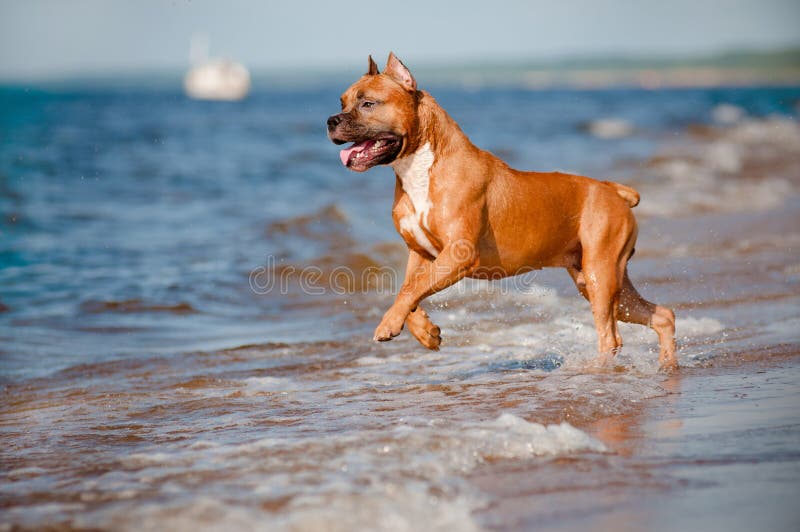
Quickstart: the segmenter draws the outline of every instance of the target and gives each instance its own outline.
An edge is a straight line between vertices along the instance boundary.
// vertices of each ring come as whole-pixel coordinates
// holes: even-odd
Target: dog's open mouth
[[[372,139],[355,143],[349,147],[340,151],[340,158],[343,164],[348,168],[355,171],[364,171],[376,165],[391,162],[395,158],[401,147],[401,142],[400,138],[393,136],[387,136],[377,139]]]

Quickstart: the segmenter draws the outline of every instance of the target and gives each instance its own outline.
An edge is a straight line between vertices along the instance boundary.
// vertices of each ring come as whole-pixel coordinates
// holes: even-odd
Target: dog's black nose
[[[327,123],[328,129],[331,130],[335,129],[338,124],[342,121],[342,117],[340,113],[339,115],[334,115],[328,118]]]

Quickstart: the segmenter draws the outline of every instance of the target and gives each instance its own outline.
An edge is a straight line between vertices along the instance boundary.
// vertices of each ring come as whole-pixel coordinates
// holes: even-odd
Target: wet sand
[[[479,514],[488,528],[499,530],[587,530],[608,531],[631,530],[706,530],[710,531],[795,530],[800,524],[800,413],[800,353],[777,354],[768,361],[685,370],[665,380],[663,385],[670,395],[649,401],[642,409],[634,413],[598,420],[587,431],[605,443],[611,454],[554,459],[548,463],[521,469],[509,464],[485,467],[472,481],[493,496],[487,508]]]

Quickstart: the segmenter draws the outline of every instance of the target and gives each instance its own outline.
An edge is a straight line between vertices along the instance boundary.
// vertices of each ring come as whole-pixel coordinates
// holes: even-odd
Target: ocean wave
[[[148,522],[176,530],[191,530],[201,524],[212,529],[235,522],[246,529],[318,530],[320,526],[330,530],[453,530],[478,530],[471,513],[483,503],[480,494],[458,478],[483,464],[504,460],[531,460],[539,457],[591,452],[602,453],[608,451],[602,443],[567,423],[544,425],[527,421],[511,413],[504,413],[493,419],[465,424],[438,422],[415,424],[400,423],[388,431],[367,431],[291,441],[271,438],[235,445],[191,445],[169,455],[162,453],[139,453],[126,456],[122,463],[134,476],[145,475],[154,480],[160,475],[154,468],[167,463],[190,468],[192,463],[213,463],[263,464],[254,471],[246,468],[237,472],[242,483],[266,501],[258,505],[221,505],[204,496],[190,500],[153,503],[138,503],[98,512],[92,518],[95,525],[114,522],[116,528],[140,527]],[[296,460],[282,462],[299,453],[317,465],[315,473],[304,479],[297,476],[289,487],[286,472],[297,465]],[[353,474],[361,480],[355,484],[344,479]],[[265,519],[265,508],[273,515]]]
[[[322,240],[334,239],[331,244],[340,243],[338,239],[345,243],[351,242],[346,237],[349,220],[341,207],[335,204],[330,204],[314,212],[290,217],[271,222],[265,230],[266,235],[273,238],[277,236],[290,235]]]
[[[794,119],[772,117],[764,119],[748,118],[725,127],[690,127],[688,138],[666,144],[662,151],[646,162],[646,171],[635,184],[642,196],[642,203],[636,210],[647,215],[664,216],[681,216],[709,212],[737,212],[762,211],[782,205],[787,198],[800,192],[800,126]]]
[[[80,311],[88,314],[111,313],[159,313],[182,314],[190,314],[198,312],[192,305],[186,302],[181,302],[169,304],[153,303],[138,299],[114,300],[92,300],[83,301],[80,305]]]

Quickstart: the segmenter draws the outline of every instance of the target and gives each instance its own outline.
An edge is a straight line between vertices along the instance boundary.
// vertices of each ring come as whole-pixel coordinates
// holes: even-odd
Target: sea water
[[[325,133],[325,119],[337,111],[340,86],[306,91],[262,91],[239,103],[196,102],[170,91],[92,89],[64,91],[0,89],[0,384],[0,489],[2,525],[185,529],[471,530],[489,525],[497,496],[470,479],[496,464],[537,465],[574,457],[601,457],[618,452],[591,429],[598,421],[639,411],[648,400],[671,394],[657,365],[657,337],[647,328],[622,324],[625,347],[608,371],[586,371],[597,345],[590,309],[562,271],[543,271],[500,282],[465,281],[431,298],[425,306],[444,337],[440,352],[425,351],[407,332],[388,344],[371,343],[372,333],[403,279],[404,250],[390,217],[395,178],[387,167],[359,174],[344,169]],[[642,192],[636,253],[630,264],[631,278],[645,297],[676,309],[680,365],[692,370],[719,363],[760,361],[797,351],[800,290],[800,132],[796,120],[800,88],[587,91],[441,88],[432,92],[477,144],[493,151],[517,168],[573,172],[627,183]],[[597,136],[590,124],[607,118],[630,125],[619,139]],[[733,124],[715,125],[715,108],[736,105],[743,116]]]

